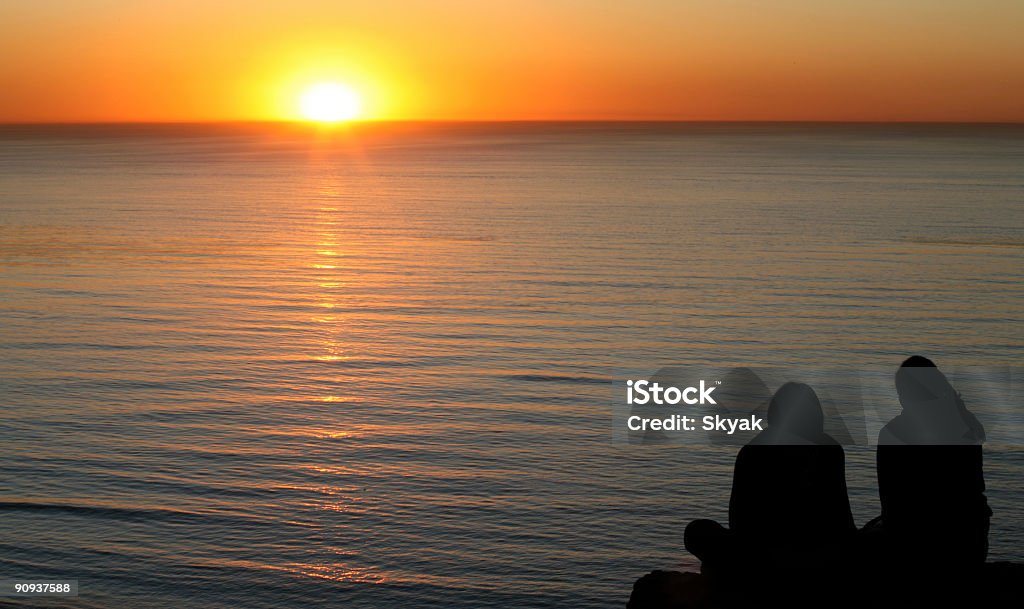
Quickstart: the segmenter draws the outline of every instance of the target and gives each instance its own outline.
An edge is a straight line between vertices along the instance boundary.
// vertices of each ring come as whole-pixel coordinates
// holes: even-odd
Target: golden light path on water
[[[7,137],[0,148],[0,376],[4,460],[5,574],[28,575],[41,563],[88,582],[100,605],[135,609],[316,606],[519,607],[595,609],[624,602],[634,576],[655,568],[696,569],[681,547],[681,529],[694,517],[726,518],[734,452],[721,448],[620,447],[611,443],[608,380],[625,364],[787,365],[814,370],[825,362],[896,363],[910,351],[962,365],[1016,362],[1023,286],[1020,139],[977,129],[946,132],[933,128],[572,125],[352,127],[107,127]],[[1020,560],[1022,453],[1004,446],[985,454],[994,559]],[[849,447],[846,474],[858,525],[878,514],[871,447]]]

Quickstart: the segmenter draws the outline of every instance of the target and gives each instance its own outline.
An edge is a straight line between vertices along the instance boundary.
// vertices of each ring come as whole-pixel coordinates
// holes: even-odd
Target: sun
[[[302,117],[308,120],[328,123],[352,120],[358,118],[361,112],[361,101],[358,94],[348,86],[333,82],[322,82],[313,85],[304,90],[299,101],[300,110]]]

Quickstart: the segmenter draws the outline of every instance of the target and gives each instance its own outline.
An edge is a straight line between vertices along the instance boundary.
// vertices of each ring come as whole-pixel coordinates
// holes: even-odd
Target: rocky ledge
[[[946,607],[969,608],[1024,608],[1024,594],[1020,591],[1024,581],[1024,563],[992,562],[984,565],[978,572],[950,577],[947,573],[924,579],[920,585],[893,590],[878,582],[852,581],[808,594],[799,573],[793,572],[793,582],[775,581],[767,585],[750,586],[732,585],[726,591],[706,576],[698,573],[657,570],[636,580],[626,609],[740,609],[782,606],[793,607],[877,607],[890,609]]]

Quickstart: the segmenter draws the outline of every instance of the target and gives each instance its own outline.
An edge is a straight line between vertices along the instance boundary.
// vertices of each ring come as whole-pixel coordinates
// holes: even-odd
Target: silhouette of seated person
[[[845,550],[852,544],[856,531],[847,494],[844,449],[824,431],[824,418],[820,402],[813,389],[804,384],[786,383],[774,394],[767,411],[767,428],[740,450],[736,460],[729,510],[729,530],[711,520],[697,520],[688,525],[684,539],[687,550],[702,560],[702,572],[708,576],[714,589],[732,591],[731,601],[751,601],[750,597],[735,599],[735,590],[742,589],[759,596],[758,601],[783,601],[799,604],[834,585],[842,573]],[[787,598],[767,599],[760,595],[770,589]],[[779,591],[778,582],[782,574],[789,585]]]
[[[917,573],[933,578],[944,572],[955,572],[962,577],[965,569],[980,567],[987,557],[989,521],[992,513],[985,496],[982,444],[985,438],[984,429],[940,370],[927,358],[915,356],[905,360],[894,376],[902,412],[881,429],[876,453],[878,483],[882,515],[868,526],[880,530],[886,543],[880,550],[891,563],[891,572],[911,576]]]

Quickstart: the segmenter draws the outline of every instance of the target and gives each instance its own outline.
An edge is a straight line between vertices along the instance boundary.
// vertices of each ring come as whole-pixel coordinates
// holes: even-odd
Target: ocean
[[[368,125],[323,129],[278,125],[0,126],[0,579],[78,579],[77,599],[0,599],[0,605],[96,608],[479,607],[622,607],[636,578],[655,568],[696,570],[681,541],[686,522],[703,516],[726,521],[734,447],[620,445],[611,441],[611,381],[617,370],[667,365],[892,367],[916,352],[944,366],[1018,366],[1024,339],[1024,126],[469,123]],[[1024,560],[1024,450],[1017,444],[987,446],[986,477],[993,514],[990,560]],[[872,446],[849,446],[846,477],[858,526],[879,514]]]

